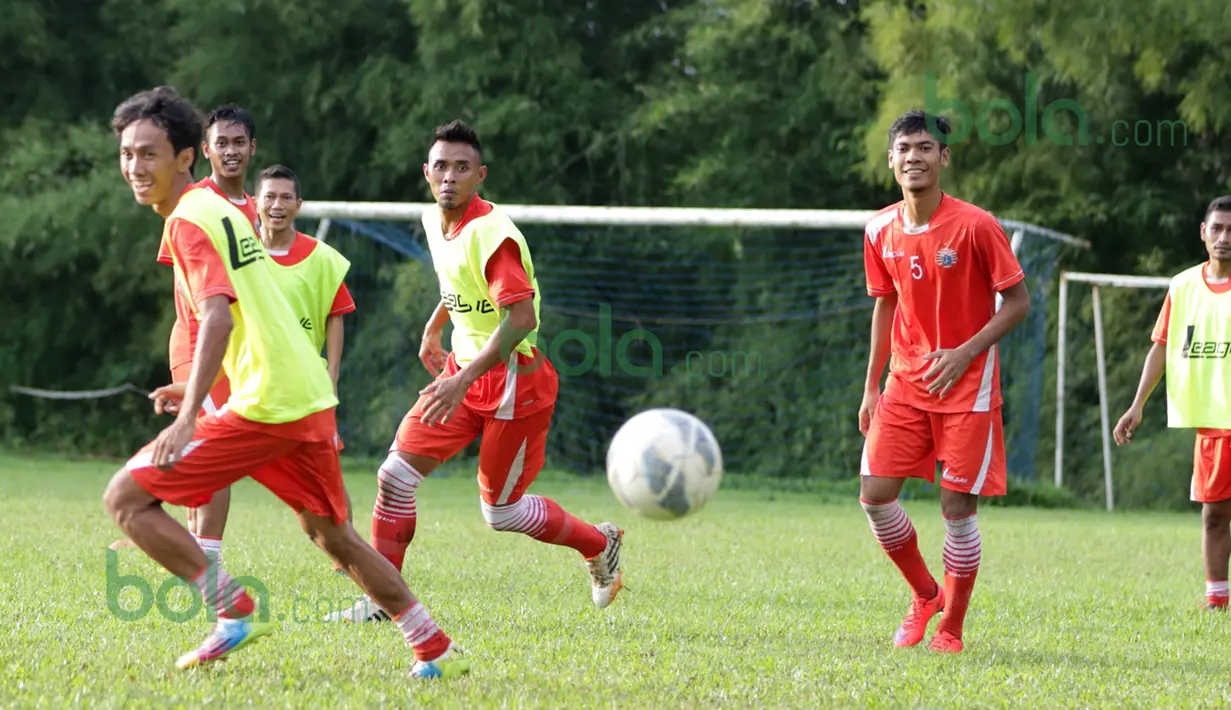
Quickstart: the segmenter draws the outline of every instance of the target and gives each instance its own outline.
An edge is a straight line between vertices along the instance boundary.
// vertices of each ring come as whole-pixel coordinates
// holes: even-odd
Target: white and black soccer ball
[[[629,509],[641,516],[655,520],[675,520],[697,512],[714,496],[724,475],[721,450],[710,429],[694,415],[675,408],[655,408],[638,413],[623,424],[610,442],[606,463],[608,482],[617,499]]]

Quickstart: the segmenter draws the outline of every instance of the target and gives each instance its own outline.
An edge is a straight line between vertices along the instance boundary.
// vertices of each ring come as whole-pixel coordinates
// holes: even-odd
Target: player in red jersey
[[[482,514],[492,530],[523,534],[541,542],[569,547],[581,553],[589,572],[592,602],[601,609],[611,604],[621,587],[620,553],[623,533],[614,523],[589,524],[564,511],[555,501],[526,492],[544,464],[546,442],[557,394],[558,376],[545,354],[536,348],[540,295],[529,248],[521,232],[501,210],[476,194],[486,174],[478,135],[459,120],[436,129],[423,170],[438,208],[424,212],[423,225],[443,297],[426,326],[419,357],[434,378],[400,424],[388,457],[378,471],[378,492],[372,519],[372,544],[399,569],[416,530],[416,489],[433,470],[481,436],[478,478]],[[352,609],[330,616],[328,620],[375,621],[385,618],[384,611],[362,600]],[[453,322],[452,351],[447,356],[440,341],[445,323]]]
[[[261,232],[256,200],[244,190],[247,173],[256,150],[255,121],[247,110],[229,103],[215,109],[206,116],[206,135],[200,149],[211,165],[211,174],[190,187],[209,189],[234,204],[252,223],[255,231]],[[199,326],[191,312],[182,281],[176,276],[176,313],[169,344],[169,354],[172,385],[152,392],[156,413],[176,414],[191,367]],[[210,502],[197,508],[187,508],[188,528],[201,547],[211,556],[220,557],[224,532],[229,512],[230,488],[218,492]],[[202,415],[212,414],[225,405],[231,389],[222,372],[202,408]],[[164,238],[160,244],[157,260],[164,265],[172,266],[169,242]]]
[[[246,176],[256,149],[255,121],[248,111],[235,105],[226,105],[215,109],[206,117],[206,133],[200,149],[211,165],[211,174],[189,187],[209,189],[234,204],[249,220],[259,235],[261,229],[256,200],[244,190]],[[174,284],[174,301],[176,313],[169,340],[169,362],[172,384],[155,390],[151,395],[156,413],[176,415],[192,364],[199,325],[195,318],[182,280],[176,273]],[[230,488],[218,492],[211,501],[198,508],[187,508],[188,529],[207,555],[220,560],[223,536],[229,511]],[[224,406],[230,394],[230,386],[224,374],[219,371],[219,376],[202,405],[201,416],[213,414]],[[157,261],[169,267],[173,264],[169,240],[164,236],[159,245]],[[132,546],[125,541],[117,541],[111,547]]]
[[[1005,495],[1006,479],[997,342],[1028,315],[1030,303],[1023,272],[998,221],[984,210],[945,194],[939,185],[940,171],[948,165],[951,151],[944,138],[950,131],[947,119],[911,110],[896,120],[889,130],[888,161],[902,190],[903,200],[879,212],[866,226],[864,249],[867,294],[876,298],[872,319],[870,356],[864,396],[859,411],[859,426],[866,439],[861,465],[861,500],[875,537],[908,581],[914,598],[894,641],[901,648],[920,643],[932,615],[945,611],[930,647],[934,652],[961,652],[963,623],[981,558],[981,546],[976,519],[978,497]],[[941,509],[947,531],[944,546],[945,581],[942,588],[931,575],[919,551],[916,532],[897,499],[906,477],[934,481],[938,461],[942,464]],[[879,385],[887,360],[891,369],[883,395]],[[1004,299],[997,311],[997,293]]]
[[[287,300],[271,284],[277,277],[251,225],[235,206],[206,190],[187,190],[203,129],[199,112],[168,86],[135,95],[117,106],[111,122],[120,144],[120,168],[138,203],[152,207],[164,220],[175,268],[185,283],[201,327],[186,394],[175,421],[128,461],[109,482],[102,500],[114,521],[153,560],[200,591],[219,622],[202,644],[176,662],[181,669],[223,659],[270,630],[270,624],[255,622],[256,603],[246,591],[196,545],[187,531],[162,509],[163,504],[192,505],[208,501],[214,493],[247,476],[262,484],[296,512],[302,528],[317,546],[342,565],[361,588],[396,613],[395,620],[416,658],[411,677],[438,678],[466,674],[470,665],[386,559],[359,538],[345,516],[345,493],[336,443],[335,397],[329,377]],[[220,368],[226,371],[233,390],[224,413],[198,419],[199,408]]]

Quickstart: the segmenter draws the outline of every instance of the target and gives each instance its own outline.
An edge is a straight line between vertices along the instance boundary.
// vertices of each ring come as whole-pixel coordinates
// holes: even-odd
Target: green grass
[[[307,613],[314,600],[352,600],[358,591],[303,537],[293,515],[267,491],[247,482],[237,485],[223,557],[231,574],[256,576],[267,586],[278,629],[223,664],[179,673],[172,664],[209,630],[204,618],[176,624],[155,612],[138,621],[121,621],[107,609],[105,551],[118,534],[99,501],[114,464],[0,457],[5,518],[0,527],[0,706],[29,708],[96,707],[399,707],[686,708],[1211,706],[1231,702],[1225,663],[1231,619],[1197,610],[1203,585],[1198,516],[993,508],[979,515],[985,551],[961,656],[937,657],[924,648],[895,650],[890,639],[909,602],[905,583],[874,542],[857,501],[832,502],[815,495],[726,489],[700,515],[670,524],[639,520],[620,508],[601,481],[547,475],[533,488],[590,521],[614,520],[624,526],[627,591],[605,612],[593,609],[579,555],[516,535],[490,532],[481,518],[473,474],[465,466],[428,480],[419,493],[420,524],[404,570],[412,589],[474,661],[471,677],[426,685],[406,678],[412,657],[392,625],[325,625]],[[934,500],[907,503],[929,562],[939,574],[942,527]],[[375,478],[362,466],[347,469],[359,529],[366,539]],[[168,575],[134,549],[119,552],[119,574],[142,575],[157,587]],[[122,605],[137,607],[136,593],[125,593]]]

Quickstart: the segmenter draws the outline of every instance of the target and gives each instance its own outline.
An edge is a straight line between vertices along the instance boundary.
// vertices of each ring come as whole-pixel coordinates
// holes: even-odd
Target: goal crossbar
[[[1111,433],[1107,397],[1106,368],[1101,307],[1100,287],[1154,288],[1169,288],[1172,279],[1161,277],[1062,271],[1059,281],[1057,352],[1055,458],[1054,482],[1057,487],[1063,486],[1064,420],[1066,356],[1066,336],[1068,315],[1067,300],[1069,282],[1087,283],[1091,286],[1101,427],[1106,506],[1108,512],[1114,509],[1111,456]]]
[[[748,227],[822,229],[863,229],[876,214],[875,210],[833,210],[645,207],[610,206],[501,204],[501,209],[515,222],[566,225],[640,226]],[[335,219],[398,221],[418,221],[425,211],[435,206],[431,203],[352,202],[340,201],[304,201],[299,216],[325,221]],[[999,220],[1009,229],[1025,229],[1073,246],[1090,250],[1091,244],[1086,240],[1035,225],[1011,220]]]

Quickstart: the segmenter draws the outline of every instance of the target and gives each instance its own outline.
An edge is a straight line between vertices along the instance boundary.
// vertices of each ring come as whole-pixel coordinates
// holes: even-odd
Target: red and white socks
[[[190,580],[201,591],[203,600],[206,606],[215,610],[219,618],[240,619],[252,614],[255,608],[255,603],[243,587],[235,582],[228,573],[215,562],[211,562]]]
[[[935,597],[939,589],[919,550],[916,532],[910,519],[897,500],[881,503],[871,503],[861,499],[861,503],[867,515],[874,537],[901,572],[917,598],[930,599]]]
[[[425,477],[394,452],[388,456],[379,469],[377,478],[378,489],[372,517],[372,546],[401,572],[406,549],[413,540],[417,523],[416,504],[417,489]]]
[[[975,583],[981,559],[981,540],[977,524],[977,514],[956,518],[945,518],[946,534],[944,546],[945,587],[946,607],[937,631],[946,631],[960,640],[963,624]]]
[[[1227,609],[1230,596],[1228,580],[1207,580],[1206,585],[1206,595],[1207,603],[1210,608],[1214,608]]]
[[[398,625],[407,643],[412,648],[417,660],[430,661],[437,659],[449,649],[451,640],[433,619],[426,608],[419,601],[414,601],[410,608],[393,617],[394,622]]]
[[[222,546],[222,539],[218,538],[203,536],[193,533],[194,539],[210,561],[221,564],[222,560],[221,554]]]

